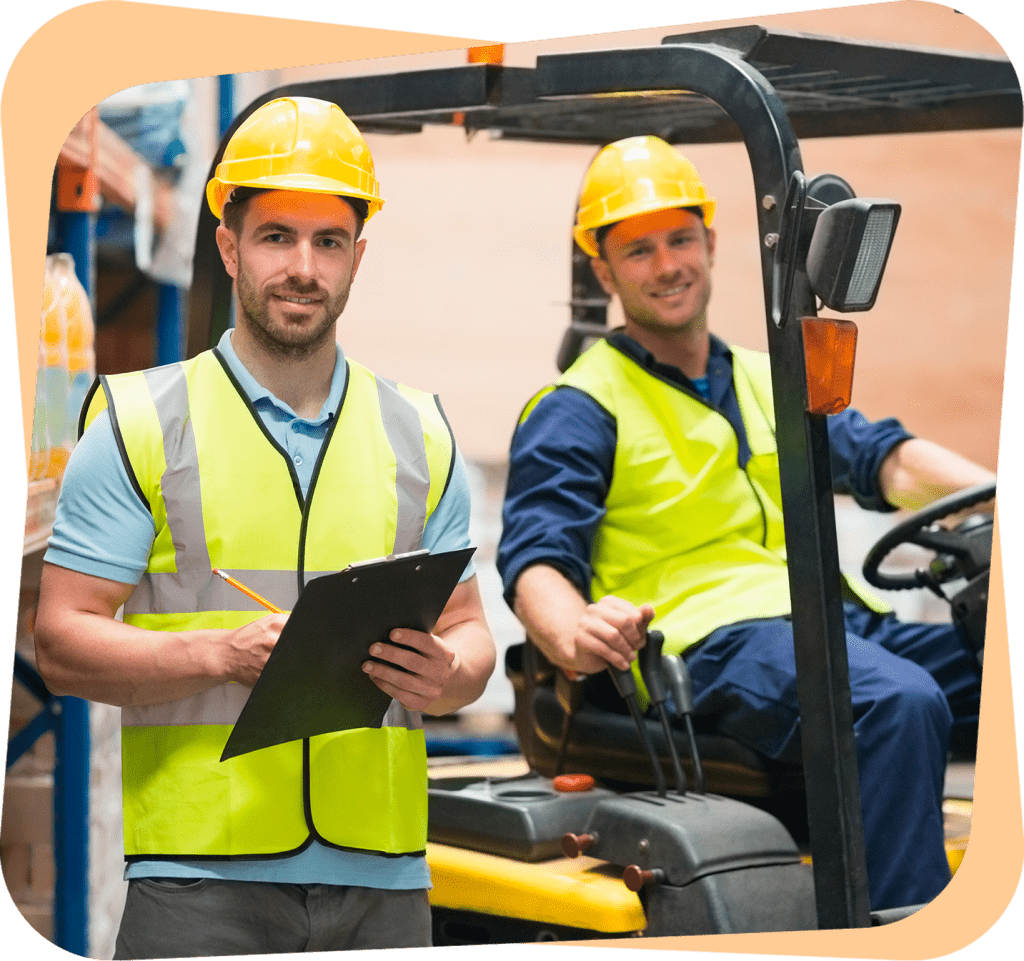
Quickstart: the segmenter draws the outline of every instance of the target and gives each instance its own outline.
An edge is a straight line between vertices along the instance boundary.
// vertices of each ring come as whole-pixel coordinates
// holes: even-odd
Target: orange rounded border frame
[[[5,82],[0,102],[26,454],[30,436],[51,173],[62,143],[78,119],[100,100],[127,86],[172,78],[252,71],[303,63],[321,63],[465,48],[493,41],[317,23],[311,31],[310,22],[105,0],[64,11],[35,32],[16,55]],[[867,930],[655,938],[639,940],[575,942],[592,947],[727,952],[745,954],[902,959],[936,958],[957,951],[981,937],[1005,912],[1021,879],[1024,849],[998,522],[997,518],[987,639],[985,679],[971,841],[958,874],[936,902],[898,924]],[[119,48],[117,58],[93,58],[85,38],[161,36],[161,50],[147,43]],[[218,42],[230,35],[230,47]]]

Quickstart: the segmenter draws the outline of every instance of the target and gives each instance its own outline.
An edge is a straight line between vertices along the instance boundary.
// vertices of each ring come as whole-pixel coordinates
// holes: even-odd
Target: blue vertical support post
[[[177,286],[170,284],[161,284],[158,288],[158,303],[156,364],[163,365],[174,363],[183,359],[184,344],[183,337],[183,327],[182,292]]]
[[[234,74],[219,75],[219,139],[223,139],[235,118],[235,87]],[[233,327],[235,320],[234,316],[235,308],[234,297],[229,301],[227,323],[229,327]]]
[[[219,75],[218,80],[219,102],[219,137],[222,138],[234,119],[234,75]]]
[[[90,749],[88,702],[74,697],[60,697],[56,704],[54,789],[55,859],[56,864],[54,918],[55,944],[74,954],[88,957],[88,868]]]
[[[54,790],[54,847],[55,853],[54,942],[71,953],[88,956],[88,804],[89,767],[90,749],[88,707],[85,701],[72,697],[56,697],[49,692],[34,666],[16,652],[14,663],[14,677],[40,704],[40,712],[9,741],[7,759],[8,770],[44,733],[53,732],[55,744]]]
[[[88,703],[78,698],[61,697],[53,704],[55,745],[54,789],[54,845],[55,863],[54,924],[55,944],[68,951],[83,956],[88,955],[88,871],[90,740]],[[95,221],[99,200],[98,182],[95,171],[97,115],[94,109],[86,122],[90,123],[90,162],[87,168],[59,162],[57,172],[58,230],[63,249],[73,257],[77,275],[95,311]]]
[[[80,211],[58,212],[58,236],[61,241],[61,249],[73,257],[76,275],[88,296],[94,313],[96,284],[95,269],[95,232],[96,216],[94,212]]]

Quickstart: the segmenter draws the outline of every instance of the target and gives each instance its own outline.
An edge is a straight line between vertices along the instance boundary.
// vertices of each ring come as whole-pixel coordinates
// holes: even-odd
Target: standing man
[[[626,326],[587,350],[560,379],[530,400],[513,437],[499,563],[508,602],[544,654],[561,669],[599,675],[607,665],[628,669],[652,624],[664,633],[666,653],[684,653],[694,682],[695,711],[715,717],[718,729],[769,758],[800,762],[799,718],[769,357],[726,343],[709,333],[707,317],[717,236],[711,226],[715,206],[694,166],[675,149],[657,137],[633,137],[601,150],[585,177],[574,234],[606,292],[620,299]],[[943,843],[941,797],[951,727],[977,728],[980,666],[950,625],[904,624],[852,588],[845,611],[871,900],[874,909],[922,903],[938,894],[951,877]],[[990,472],[925,440],[914,438],[894,419],[872,423],[851,408],[828,420],[835,487],[869,509],[917,508],[947,493],[993,479]]]
[[[387,663],[367,660],[363,670],[394,701],[382,727],[317,736],[219,762],[221,750],[288,617],[266,613],[211,573],[223,568],[287,611],[310,578],[364,560],[425,547],[436,553],[468,546],[469,497],[465,469],[436,397],[387,381],[342,355],[335,328],[364,252],[363,223],[382,208],[371,155],[362,135],[336,105],[310,98],[285,98],[261,106],[236,130],[207,189],[224,266],[235,283],[237,325],[212,349],[187,362],[101,379],[85,418],[89,424],[67,468],[43,575],[36,631],[38,666],[51,691],[121,705],[127,901],[115,957],[151,958],[429,945],[425,751],[420,713],[448,714],[478,698],[493,668],[495,656],[472,567],[466,571],[431,634],[402,629],[369,652]]]

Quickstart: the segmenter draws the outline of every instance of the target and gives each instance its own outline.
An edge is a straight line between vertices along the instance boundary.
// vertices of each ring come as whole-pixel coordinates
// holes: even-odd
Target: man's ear
[[[353,264],[351,276],[354,279],[358,270],[366,245],[366,238],[362,238],[356,242],[354,246]]]
[[[706,242],[709,262],[713,267],[716,248],[716,231],[712,228],[707,228],[706,235]]]
[[[238,270],[237,247],[237,236],[229,229],[222,224],[217,227],[215,236],[219,251],[226,271],[232,279],[236,279]]]
[[[610,296],[617,294],[617,289],[614,282],[614,278],[607,262],[603,258],[595,257],[590,260],[592,270],[605,292]]]

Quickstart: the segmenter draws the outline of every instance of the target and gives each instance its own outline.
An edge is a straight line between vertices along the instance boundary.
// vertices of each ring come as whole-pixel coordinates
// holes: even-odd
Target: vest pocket
[[[393,728],[359,729],[310,738],[309,798],[312,827],[321,838],[334,845],[392,854],[421,852],[426,848],[427,809],[427,776],[424,731]]]
[[[219,758],[232,726],[226,725],[149,726],[122,728],[122,772],[126,855],[224,856],[255,856],[288,852],[299,848],[308,837],[301,798],[302,752],[300,741],[276,746],[222,762]]]

